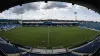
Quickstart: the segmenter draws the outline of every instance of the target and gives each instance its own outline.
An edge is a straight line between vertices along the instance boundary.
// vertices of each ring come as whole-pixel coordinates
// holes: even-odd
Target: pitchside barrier
[[[37,46],[38,49],[47,49],[47,47],[45,47]]]
[[[52,49],[61,49],[65,47],[62,46],[58,46],[56,47],[52,47]]]

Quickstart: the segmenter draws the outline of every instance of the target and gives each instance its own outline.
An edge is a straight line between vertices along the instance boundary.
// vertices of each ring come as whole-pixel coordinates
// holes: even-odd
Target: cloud
[[[34,10],[39,10],[39,5],[40,7],[39,1],[38,3],[37,2],[33,3],[22,4],[22,6],[19,5],[11,8],[8,10],[13,12],[11,13],[21,14],[25,12],[25,11]]]
[[[39,3],[41,2],[35,3],[37,2],[33,3],[23,4],[21,7],[28,11],[29,10],[39,10],[40,4]]]
[[[68,7],[66,3],[62,2],[48,2],[44,7],[43,9],[48,9],[59,8],[63,8]]]
[[[100,15],[99,14],[94,12],[93,10],[89,10],[85,7],[81,6],[75,4],[75,5],[70,4],[72,3],[58,2],[47,2],[49,3],[41,2],[35,2],[33,3],[22,4],[24,5],[20,6],[20,5],[13,7],[8,10],[6,10],[1,13],[0,14],[0,18],[16,19],[53,19],[68,20],[75,20],[75,16],[74,12],[76,11],[77,12],[77,16],[78,20],[92,20],[97,21],[95,20],[99,21],[98,20],[100,21]]]
[[[12,13],[14,13],[19,14],[24,13],[25,9],[20,6],[17,6],[13,8]]]
[[[27,11],[32,10],[36,11],[37,10],[44,9],[48,9],[59,8],[63,8],[68,7],[66,3],[62,2],[51,2],[47,3],[41,2],[34,2],[32,3],[22,4],[22,6],[19,5],[11,8],[6,11],[6,12],[9,11],[11,13],[22,14],[26,12]]]

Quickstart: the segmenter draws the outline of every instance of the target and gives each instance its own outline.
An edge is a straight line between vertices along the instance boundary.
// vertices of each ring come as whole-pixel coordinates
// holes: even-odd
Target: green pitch
[[[78,45],[85,42],[86,41],[92,40],[92,39],[96,37],[94,36],[97,36],[100,32],[94,31],[87,29],[76,27],[22,27],[18,28],[12,29],[8,31],[2,31],[0,32],[0,36],[2,36],[8,39],[12,42],[25,46],[31,46],[35,47],[33,46],[49,47],[58,47],[56,46],[71,47],[77,45]]]

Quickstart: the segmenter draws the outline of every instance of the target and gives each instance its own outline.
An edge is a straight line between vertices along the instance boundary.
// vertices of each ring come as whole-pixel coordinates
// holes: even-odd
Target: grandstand
[[[95,36],[95,38],[92,38],[92,39],[88,41],[83,44],[82,42],[81,45],[77,46],[77,44],[75,48],[75,45],[72,49],[72,47],[70,48],[65,48],[61,46],[63,48],[55,48],[57,47],[51,48],[49,49],[44,47],[43,49],[43,47],[37,48],[34,47],[33,49],[33,47],[21,45],[12,41],[11,41],[5,37],[0,35],[0,55],[7,56],[7,55],[10,56],[18,56],[16,55],[23,56],[86,56],[91,55],[97,50],[100,48],[100,35]],[[100,29],[100,22],[86,21],[82,21],[66,20],[8,20],[4,19],[6,20],[1,19],[0,22],[0,28],[1,34],[3,30],[5,32],[11,30],[15,28],[26,27],[49,27],[47,26],[54,27],[78,27],[84,29],[89,29],[93,31],[95,31],[99,33]],[[49,30],[48,32],[48,40],[49,38]],[[49,41],[47,41],[48,45],[49,47]],[[44,40],[41,42],[44,43]],[[17,39],[16,37],[15,39]],[[72,38],[71,40],[73,40]],[[11,35],[10,36],[11,38]],[[20,40],[19,41],[20,43]]]
[[[22,23],[22,25],[33,26],[38,26],[36,25],[41,26],[72,26],[70,25],[77,26],[78,24],[78,22],[74,21],[69,20],[71,21],[65,20],[23,20]]]
[[[9,30],[16,27],[19,27],[20,25],[18,21],[19,20],[12,20],[0,19],[0,29],[3,30]]]

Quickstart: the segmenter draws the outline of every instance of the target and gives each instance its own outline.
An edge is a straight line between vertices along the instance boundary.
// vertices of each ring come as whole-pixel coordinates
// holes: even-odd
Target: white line
[[[49,25],[48,27],[48,47],[49,45]]]

